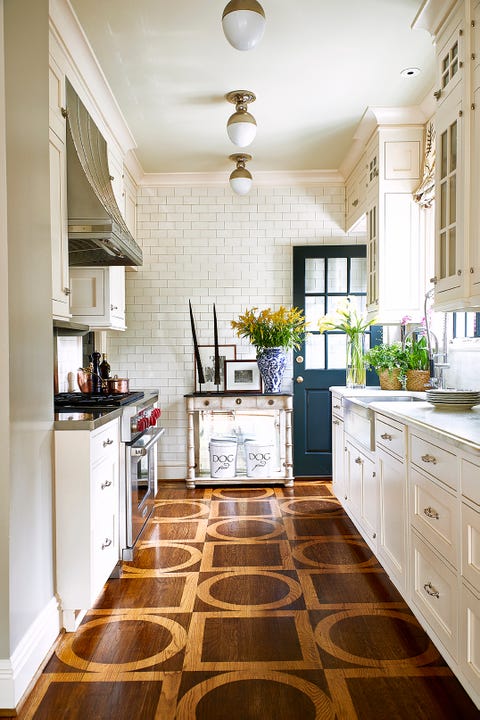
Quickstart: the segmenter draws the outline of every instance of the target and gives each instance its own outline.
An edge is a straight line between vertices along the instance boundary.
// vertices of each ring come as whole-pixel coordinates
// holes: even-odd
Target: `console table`
[[[282,484],[287,487],[293,485],[292,434],[292,422],[293,396],[289,394],[235,393],[199,393],[185,395],[188,423],[187,446],[187,488],[193,488],[197,485],[229,485]],[[209,444],[212,438],[230,438],[230,442],[237,440],[237,462],[235,474],[231,477],[213,477],[211,471]],[[248,477],[244,455],[245,439],[266,444],[273,449],[270,469],[268,477]]]

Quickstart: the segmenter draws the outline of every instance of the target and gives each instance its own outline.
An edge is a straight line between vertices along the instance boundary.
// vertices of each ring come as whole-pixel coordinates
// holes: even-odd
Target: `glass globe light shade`
[[[256,46],[263,36],[266,22],[264,12],[262,6],[255,0],[232,0],[227,5],[224,10],[222,18],[222,25],[224,33],[229,43],[235,48],[242,51],[247,51],[252,49]]]
[[[230,185],[234,193],[238,195],[244,195],[248,194],[252,186],[252,176],[250,172],[245,168],[239,168],[235,169],[231,174],[229,180]]]
[[[251,114],[245,111],[236,111],[229,119],[227,125],[227,134],[232,143],[240,147],[245,147],[251,144],[256,135],[257,127],[255,119]]]

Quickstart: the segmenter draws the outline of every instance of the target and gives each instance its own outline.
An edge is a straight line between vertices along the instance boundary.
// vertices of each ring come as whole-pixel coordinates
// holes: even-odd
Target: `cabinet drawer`
[[[344,414],[343,401],[343,397],[336,395],[332,395],[332,416],[336,416],[339,418],[343,419]]]
[[[114,421],[106,425],[93,434],[91,438],[91,452],[92,464],[95,464],[105,457],[113,457],[113,455],[118,455],[119,449],[119,430],[118,421]]]
[[[480,514],[465,503],[462,503],[461,511],[462,519],[462,574],[480,593]]]
[[[428,546],[413,531],[412,535],[411,588],[412,600],[453,658],[457,659],[458,591],[458,584],[457,577]]]
[[[96,513],[95,524],[92,541],[92,597],[96,598],[104,584],[113,570],[119,558],[118,542],[116,538],[118,531],[117,516],[111,511],[109,512],[107,508],[103,508],[102,514]]]
[[[387,422],[376,415],[375,424],[375,444],[382,447],[395,455],[399,458],[405,460],[405,427],[401,425],[391,422]]]
[[[424,537],[456,568],[458,565],[458,508],[456,496],[450,493],[437,483],[413,469],[410,476],[411,508],[411,523],[418,531]]]
[[[461,488],[462,494],[480,506],[480,465],[475,464],[465,459],[461,459]]]
[[[426,440],[412,434],[411,439],[411,461],[425,472],[444,483],[456,491],[458,488],[457,464],[455,455]]]

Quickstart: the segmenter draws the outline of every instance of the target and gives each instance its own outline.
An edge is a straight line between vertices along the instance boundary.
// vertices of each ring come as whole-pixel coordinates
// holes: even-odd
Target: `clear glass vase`
[[[346,342],[346,387],[360,389],[366,387],[366,371],[364,355],[364,333],[359,333],[351,336],[347,335]]]

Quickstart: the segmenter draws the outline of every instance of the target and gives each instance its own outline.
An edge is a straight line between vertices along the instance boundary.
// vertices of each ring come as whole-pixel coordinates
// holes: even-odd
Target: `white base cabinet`
[[[119,559],[119,420],[117,419],[94,431],[72,430],[55,431],[55,505],[56,527],[56,588],[63,617],[63,627],[68,631],[75,630],[87,610],[92,606]]]
[[[334,440],[333,486],[340,501],[427,633],[438,648],[474,702],[480,707],[480,445],[475,453],[471,446],[455,443],[441,431],[430,432],[423,427],[375,411],[375,451],[369,454],[361,449],[348,434],[342,433],[341,417],[342,395],[332,397],[332,432]],[[377,506],[377,548],[371,543]],[[370,509],[372,515],[369,521],[367,514]],[[343,462],[340,449],[344,447]]]

